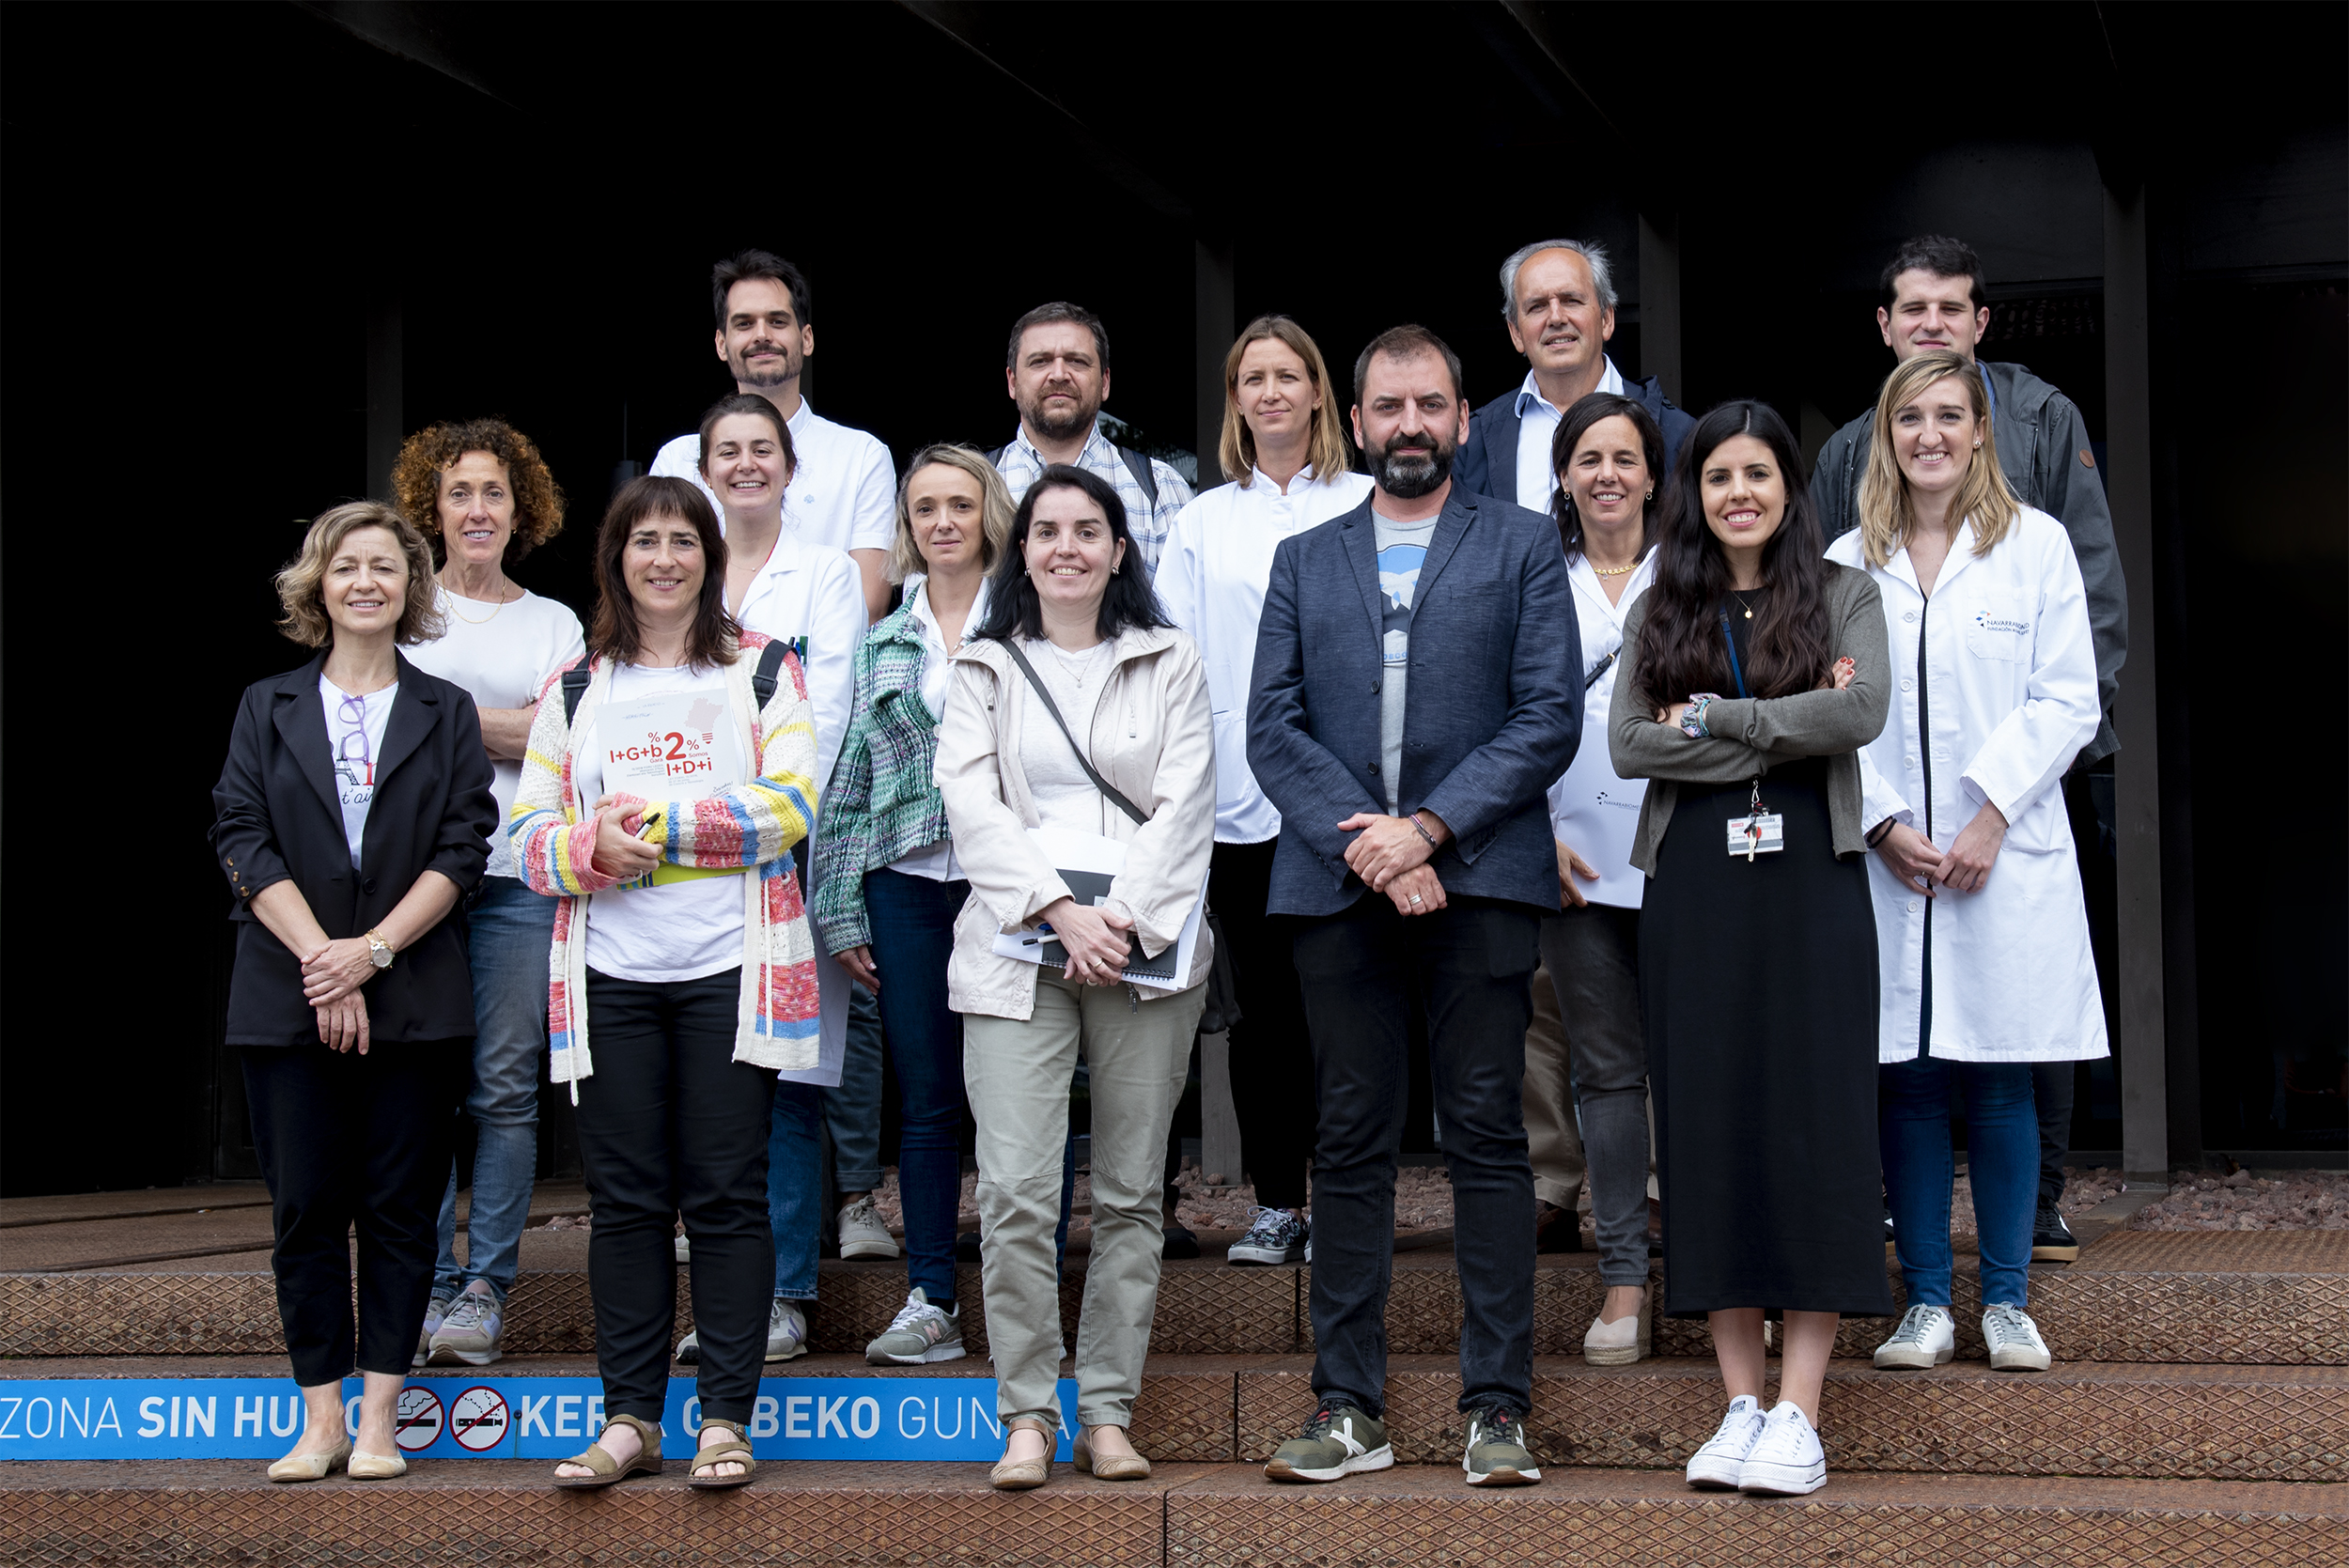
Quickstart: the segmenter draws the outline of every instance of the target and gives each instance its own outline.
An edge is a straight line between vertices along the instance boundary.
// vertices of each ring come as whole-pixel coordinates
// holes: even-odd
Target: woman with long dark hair
[[[1203,1005],[1212,945],[1199,920],[1213,843],[1216,788],[1208,690],[1202,658],[1189,637],[1168,627],[1130,542],[1124,505],[1107,480],[1067,464],[1046,468],[1021,502],[977,632],[953,658],[953,688],[939,731],[935,776],[971,895],[957,922],[948,972],[949,1003],[964,1017],[964,1078],[976,1127],[985,1311],[1007,1447],[990,1480],[1001,1490],[1029,1489],[1046,1482],[1062,1421],[1056,1394],[1060,1329],[1054,1240],[1067,1129],[1067,1084],[1081,1050],[1090,1067],[1094,1234],[1075,1356],[1080,1430],[1071,1450],[1077,1467],[1103,1480],[1144,1479],[1151,1467],[1128,1438],[1161,1273],[1161,1154]],[[1048,935],[1059,955],[1043,965],[1001,951]]]
[[[1858,753],[1887,722],[1889,654],[1878,590],[1865,573],[1826,562],[1792,431],[1767,405],[1740,400],[1708,412],[1684,447],[1660,520],[1657,581],[1626,620],[1626,668],[1610,706],[1610,747],[1619,774],[1649,779],[1630,861],[1649,876],[1640,926],[1641,1003],[1664,1189],[1667,1313],[1707,1316],[1731,1405],[1719,1429],[1688,1464],[1692,1486],[1805,1494],[1825,1483],[1817,1406],[1840,1314],[1887,1315],[1875,1134],[1877,984]],[[1764,1413],[1765,1313],[1784,1312],[1781,1402]]]

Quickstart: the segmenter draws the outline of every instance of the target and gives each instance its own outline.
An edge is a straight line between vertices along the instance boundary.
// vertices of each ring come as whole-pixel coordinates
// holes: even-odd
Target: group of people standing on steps
[[[1273,1480],[1321,1483],[1392,1464],[1382,1407],[1395,1176],[1415,1046],[1424,1050],[1454,1203],[1467,1482],[1537,1483],[1531,1374],[1535,1249],[1576,1246],[1587,1180],[1604,1294],[1583,1352],[1609,1366],[1648,1355],[1654,1313],[1707,1318],[1729,1408],[1687,1471],[1691,1485],[1801,1494],[1824,1483],[1820,1394],[1842,1315],[1889,1316],[1888,1223],[1908,1301],[1876,1364],[1927,1368],[1953,1355],[1951,1103],[1962,1094],[1982,1264],[1981,1336],[1994,1367],[2049,1365],[2025,1298],[2033,1246],[2055,1248],[2071,1063],[2107,1051],[2063,784],[2106,755],[2125,617],[2108,514],[2077,410],[2021,367],[1976,362],[1988,314],[1973,253],[1929,236],[1892,258],[1877,318],[1897,362],[1873,410],[1828,442],[1807,485],[1796,439],[1767,404],[1732,401],[1693,419],[1607,358],[1616,304],[1605,249],[1566,239],[1523,246],[1501,266],[1501,309],[1527,380],[1471,411],[1454,351],[1416,325],[1379,334],[1341,385],[1296,320],[1258,318],[1226,357],[1221,486],[1205,492],[1104,432],[1110,340],[1097,316],[1056,302],[1014,324],[1005,364],[1019,430],[1005,447],[925,446],[898,478],[877,440],[815,416],[798,388],[814,340],[806,280],[786,260],[748,251],[713,269],[714,344],[737,388],[613,499],[596,536],[590,620],[514,584],[506,568],[562,527],[564,498],[533,443],[495,419],[433,426],[402,449],[392,505],[349,504],[321,514],[277,581],[285,632],[318,657],[245,692],[216,795],[214,843],[240,924],[229,1014],[274,1210],[280,1314],[312,1421],[273,1479],[401,1474],[393,1407],[412,1364],[496,1360],[535,1171],[538,1058],[577,1109],[605,1427],[555,1483],[592,1488],[661,1468],[670,1357],[695,1367],[694,1486],[745,1485],[761,1365],[802,1353],[827,1218],[846,1256],[898,1255],[875,1208],[883,1032],[902,1104],[898,1170],[909,1295],[866,1358],[914,1366],[966,1354],[955,1268],[963,1120],[974,1124],[982,1295],[1005,1440],[996,1487],[1043,1485],[1062,1430],[1059,1286],[1075,1166],[1069,1084],[1082,1071],[1091,1115],[1092,1248],[1074,1353],[1077,1467],[1105,1480],[1150,1473],[1130,1421],[1174,1222],[1171,1128],[1216,973],[1254,1210],[1232,1263],[1312,1263],[1315,1409],[1266,1465]],[[478,1129],[465,1259],[456,1258],[455,1114]],[[678,1265],[691,1268],[695,1332],[669,1345]],[[1765,1409],[1768,1317],[1783,1318],[1779,1400]],[[348,1432],[339,1387],[355,1369],[366,1389]]]

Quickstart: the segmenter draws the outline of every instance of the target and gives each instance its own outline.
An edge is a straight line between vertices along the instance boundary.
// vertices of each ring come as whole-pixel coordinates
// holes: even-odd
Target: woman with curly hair
[[[210,841],[238,904],[226,1042],[240,1048],[256,1143],[273,1209],[272,1273],[292,1370],[308,1412],[294,1451],[269,1467],[273,1482],[314,1482],[339,1468],[358,1479],[392,1479],[407,1469],[395,1437],[395,1414],[432,1281],[434,1203],[451,1165],[450,1133],[474,1017],[465,997],[465,939],[448,914],[481,878],[495,806],[473,703],[463,689],[417,668],[399,653],[436,634],[429,552],[418,533],[389,506],[365,502],[332,508],[311,525],[300,554],[276,579],[288,637],[319,651],[296,671],[255,683],[244,692],[218,785]],[[346,1436],[343,1379],[364,1374],[354,1445]],[[355,1355],[350,1236],[356,1226],[358,1268]]]
[[[477,1027],[466,1105],[477,1133],[467,1257],[461,1266],[455,1253],[456,1176],[452,1166],[439,1212],[439,1264],[414,1361],[485,1365],[499,1359],[503,1305],[512,1287],[537,1167],[537,1059],[546,1048],[546,1001],[554,900],[532,892],[520,877],[504,827],[512,809],[538,691],[585,648],[580,620],[568,607],[514,584],[506,568],[562,529],[565,499],[537,448],[526,437],[496,418],[430,426],[405,442],[393,472],[399,507],[426,536],[438,567],[433,598],[446,631],[412,650],[412,663],[466,690],[476,704],[498,810],[486,873],[468,903],[472,997]]]

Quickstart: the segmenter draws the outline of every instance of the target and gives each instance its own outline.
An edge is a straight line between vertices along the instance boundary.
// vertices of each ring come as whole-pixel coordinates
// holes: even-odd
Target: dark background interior
[[[324,506],[382,488],[368,463],[368,331],[397,317],[402,432],[442,418],[500,413],[537,440],[571,498],[571,527],[516,575],[583,608],[584,548],[619,461],[644,462],[727,385],[708,348],[708,265],[747,243],[791,255],[814,280],[812,402],[906,453],[939,438],[999,444],[1013,429],[998,367],[1007,323],[1041,299],[1073,297],[1106,317],[1114,345],[1112,411],[1163,446],[1194,444],[1198,248],[1229,254],[1237,314],[1294,313],[1342,367],[1377,329],[1417,318],[1455,344],[1479,403],[1522,376],[1499,319],[1495,263],[1523,240],[1560,232],[1609,241],[1625,298],[1616,361],[1641,374],[1640,216],[1678,238],[1682,403],[1766,396],[1816,444],[1869,402],[1889,361],[1872,319],[1876,269],[1905,233],[1958,232],[1984,254],[1999,310],[1985,357],[2019,359],[2067,390],[2104,436],[2103,187],[2143,185],[2152,241],[2157,596],[2131,609],[2159,625],[2171,1030],[2200,1065],[2186,1148],[2341,1148],[2342,1040],[2349,1029],[2342,838],[2326,825],[2349,753],[2314,693],[2339,691],[2349,633],[2349,544],[2342,493],[2349,244],[2341,7],[2045,7],[1945,14],[1930,48],[1906,8],[1677,8],[1448,7],[912,6],[12,6],[0,20],[7,468],[1,733],[21,831],[0,926],[14,1005],[0,1059],[0,1192],[145,1186],[231,1173],[239,1111],[219,1044],[228,902],[203,837],[237,692],[302,658],[273,632],[271,576]],[[127,739],[129,789],[30,789],[77,722]],[[2080,1146],[2119,1146],[2110,1068],[2081,1105]],[[2245,776],[2245,713],[2292,736],[2276,774]],[[133,611],[86,589],[100,568],[133,571]],[[38,822],[77,828],[61,852],[30,834]]]

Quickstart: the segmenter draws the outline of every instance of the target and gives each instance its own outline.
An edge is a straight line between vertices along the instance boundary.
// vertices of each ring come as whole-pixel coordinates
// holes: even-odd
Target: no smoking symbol
[[[506,1436],[510,1421],[507,1404],[494,1389],[477,1386],[461,1391],[452,1404],[450,1419],[451,1434],[457,1443],[470,1452],[482,1452],[495,1448]]]
[[[444,1416],[440,1399],[427,1388],[412,1384],[402,1390],[397,1403],[395,1436],[399,1448],[412,1453],[427,1449],[440,1436]]]

